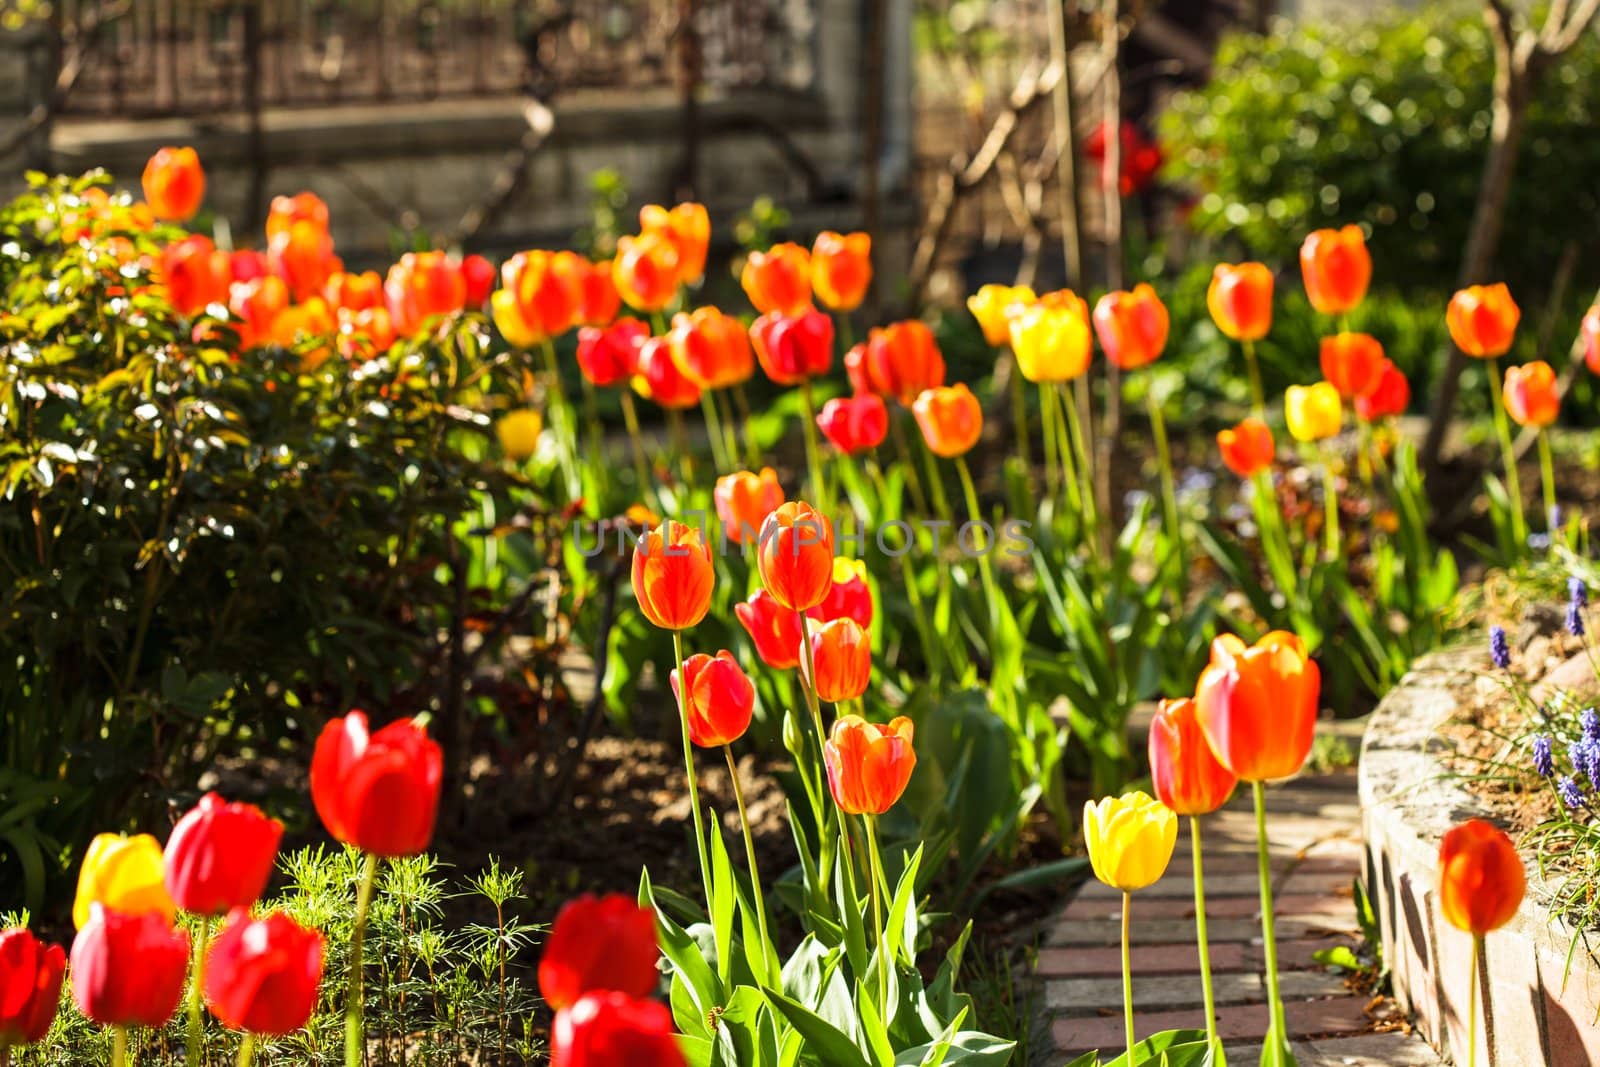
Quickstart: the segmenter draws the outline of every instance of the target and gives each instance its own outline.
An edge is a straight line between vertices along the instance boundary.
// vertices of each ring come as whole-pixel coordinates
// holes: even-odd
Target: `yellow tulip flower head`
[[[146,834],[131,836],[103,832],[92,840],[82,864],[73,909],[74,924],[81,929],[89,919],[92,905],[97,902],[110,910],[133,914],[159,912],[171,923],[177,909],[164,884],[164,861],[162,847],[153,836]]]
[[[1035,292],[1029,287],[986,284],[967,299],[967,307],[979,324],[988,344],[998,346],[1006,343],[1009,337],[1009,320],[1013,313],[1035,302],[1037,298]]]
[[[1285,412],[1288,429],[1295,439],[1302,442],[1315,442],[1334,436],[1339,432],[1342,422],[1342,401],[1336,387],[1324,380],[1308,387],[1290,386],[1285,397]]]
[[[522,461],[534,454],[538,447],[538,442],[542,429],[542,418],[538,411],[527,408],[518,408],[503,414],[496,424],[496,430],[503,452],[514,461]]]
[[[1084,833],[1094,875],[1104,884],[1124,892],[1131,892],[1150,886],[1164,874],[1175,847],[1178,826],[1176,813],[1142,791],[1133,791],[1116,798],[1106,797],[1097,802],[1086,802],[1084,812]]]
[[[1083,301],[1070,291],[1064,290],[1046,296],[1011,316],[1009,326],[1011,344],[1023,376],[1034,383],[1065,381],[1080,377],[1088,368],[1092,354],[1091,327],[1087,308]]]

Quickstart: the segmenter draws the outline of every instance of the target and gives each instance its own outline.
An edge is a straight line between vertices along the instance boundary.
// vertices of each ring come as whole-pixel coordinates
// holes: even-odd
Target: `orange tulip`
[[[1338,315],[1351,311],[1362,302],[1370,283],[1373,264],[1360,226],[1347,225],[1339,229],[1319,229],[1306,236],[1300,250],[1300,261],[1306,292],[1313,307],[1323,315]]]
[[[1290,777],[1301,769],[1312,747],[1320,690],[1320,672],[1297,635],[1273,630],[1250,647],[1234,634],[1223,634],[1212,643],[1210,663],[1200,677],[1195,698],[1198,719],[1211,748],[1220,763],[1239,778],[1251,782]]]
[[[832,703],[856,699],[864,693],[869,683],[871,667],[871,651],[869,638],[858,622],[852,618],[840,617],[827,622],[811,632],[811,672],[807,675],[819,700]],[[802,660],[802,671],[807,668]]]
[[[1220,431],[1217,436],[1217,442],[1225,466],[1239,477],[1247,479],[1270,467],[1275,457],[1275,445],[1271,430],[1266,423],[1256,417],[1248,417],[1232,428]]]
[[[1504,377],[1503,396],[1506,412],[1520,426],[1541,428],[1554,422],[1559,413],[1560,399],[1553,368],[1545,361],[1533,361],[1525,365],[1508,367]]]
[[[1503,831],[1480,819],[1472,819],[1453,827],[1441,839],[1439,898],[1441,910],[1446,920],[1459,929],[1480,936],[1504,926],[1515,916],[1526,892],[1526,876],[1523,862],[1511,840]]]
[[[787,242],[774,246],[765,252],[750,252],[741,273],[741,284],[752,305],[762,314],[775,311],[787,317],[797,317],[810,308],[812,291],[810,254],[801,246]]]
[[[1592,373],[1600,374],[1600,303],[1590,308],[1582,321],[1581,328],[1586,364]]]
[[[1369,394],[1355,398],[1354,405],[1357,416],[1365,421],[1371,422],[1383,417],[1402,415],[1410,404],[1410,387],[1406,376],[1390,360],[1384,359],[1377,387]]]
[[[314,193],[305,191],[291,196],[276,196],[271,202],[265,226],[266,235],[269,241],[292,228],[294,224],[304,221],[312,222],[319,230],[327,231],[330,223],[329,209],[324,201]]]
[[[652,624],[667,630],[685,630],[698,624],[709,611],[715,576],[709,547],[704,543],[698,530],[673,520],[668,520],[642,536],[636,544],[632,564],[632,584],[640,609]]]
[[[749,471],[740,471],[724,476],[717,481],[714,490],[714,502],[725,536],[735,543],[743,544],[746,534],[758,538],[767,516],[784,504],[784,491],[773,468],[766,467],[759,474]]]
[[[1160,801],[1179,815],[1202,815],[1215,811],[1226,802],[1237,784],[1236,776],[1217,761],[1197,720],[1195,702],[1189,698],[1160,700],[1149,734],[1148,745],[1153,790]]]
[[[1322,338],[1320,344],[1320,364],[1324,379],[1336,388],[1342,398],[1348,400],[1369,394],[1380,385],[1386,360],[1382,344],[1369,334],[1342,332],[1333,336]]]
[[[240,350],[246,350],[270,339],[273,323],[277,317],[289,304],[289,292],[283,280],[274,275],[267,275],[245,282],[236,282],[230,287],[229,305],[239,337]]]
[[[767,516],[761,528],[758,555],[758,566],[764,586],[781,606],[803,612],[823,601],[831,588],[833,577],[834,541],[830,521],[806,502],[792,501],[783,504]]]
[[[230,254],[216,249],[210,238],[195,233],[168,246],[162,252],[160,262],[160,276],[171,304],[183,315],[194,315],[212,304],[226,304],[232,279]]]
[[[730,744],[744,735],[751,722],[756,694],[755,686],[729,650],[721,650],[715,657],[698,653],[685,659],[681,679],[678,671],[671,672],[670,681],[674,693],[680,700],[687,717],[691,741],[697,746],[711,748]]]
[[[657,205],[644,205],[639,213],[641,234],[657,234],[672,246],[675,253],[677,282],[681,284],[696,284],[704,275],[710,231],[707,209],[701,203],[685,202],[670,209]]]
[[[1169,313],[1152,286],[1142,282],[1131,291],[1114,291],[1103,296],[1096,304],[1093,315],[1095,331],[1109,360],[1123,370],[1132,370],[1153,363],[1160,355],[1169,335]]]
[[[636,393],[666,409],[679,410],[694,406],[700,402],[701,389],[681,371],[672,358],[670,346],[665,338],[653,337],[645,341],[638,351],[638,361],[632,385]]]
[[[674,316],[669,339],[674,360],[685,375],[703,389],[721,389],[745,382],[754,375],[755,360],[749,335],[740,321],[712,306],[702,306],[691,312],[680,312]]]
[[[314,296],[304,302],[288,306],[274,318],[270,331],[273,342],[286,348],[301,348],[298,370],[302,373],[311,373],[323,364],[334,351],[329,343],[302,348],[308,342],[329,341],[337,331],[337,322],[333,312],[321,296]]]
[[[294,299],[303,300],[323,289],[331,276],[342,271],[343,264],[334,253],[334,242],[328,231],[309,221],[301,220],[271,238],[267,252],[270,269],[285,280]]]
[[[1485,286],[1475,285],[1454,294],[1447,308],[1447,326],[1453,341],[1464,354],[1479,358],[1495,358],[1505,353],[1511,346],[1521,313],[1504,283]]]
[[[867,341],[852,348],[845,358],[847,374],[857,393],[874,393],[908,406],[925,390],[943,386],[947,367],[931,329],[919,320],[907,320],[871,330]]]
[[[816,237],[811,253],[812,285],[818,300],[832,311],[843,312],[854,310],[862,303],[873,276],[871,260],[871,236],[861,231],[845,235],[826,230]]]
[[[586,277],[594,270],[586,260],[572,252],[562,251],[531,250],[515,254],[501,266],[502,288],[491,294],[491,314],[508,342],[520,348],[527,348],[562,335],[577,324],[583,306]]]
[[[677,247],[660,232],[651,232],[632,237],[619,237],[616,255],[612,262],[612,275],[615,286],[623,301],[634,308],[647,313],[665,309],[677,295],[680,282]]]
[[[1240,264],[1217,264],[1207,292],[1207,305],[1212,318],[1221,332],[1233,340],[1245,342],[1259,340],[1269,332],[1272,316],[1273,275],[1266,266],[1256,261]]]
[[[902,715],[886,725],[871,723],[857,715],[846,715],[835,720],[824,748],[830,790],[840,810],[848,814],[884,814],[899,800],[909,781],[916,762],[913,746],[913,723]]]
[[[169,147],[162,147],[148,160],[142,176],[142,186],[145,200],[156,217],[165,221],[186,222],[197,213],[205,194],[206,178],[195,150],[191,147]]]
[[[391,317],[386,307],[379,306],[353,311],[346,308],[339,308],[336,313],[338,322],[339,348],[342,355],[349,360],[361,361],[386,351],[394,344],[395,336]]]
[[[591,263],[582,275],[578,322],[584,326],[601,327],[610,325],[618,316],[621,306],[621,298],[615,286],[612,260]]]
[[[385,281],[385,290],[392,319],[397,333],[408,336],[416,334],[431,322],[463,311],[467,296],[467,285],[458,263],[452,260],[441,250],[405,253],[388,271]]]
[[[982,429],[982,411],[979,402],[963,382],[954,386],[928,389],[917,397],[911,407],[928,447],[938,456],[952,458],[963,455],[977,443]]]
[[[341,271],[330,276],[324,286],[322,294],[332,308],[353,312],[385,306],[385,296],[382,277],[376,272],[350,273]]]

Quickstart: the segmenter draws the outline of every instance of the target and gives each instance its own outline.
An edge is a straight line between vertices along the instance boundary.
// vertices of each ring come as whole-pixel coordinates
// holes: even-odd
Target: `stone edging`
[[[1429,1042],[1460,1065],[1466,1063],[1468,986],[1471,938],[1443,921],[1436,904],[1438,842],[1450,825],[1488,812],[1476,798],[1445,777],[1437,728],[1455,712],[1460,687],[1488,666],[1481,644],[1425,656],[1376,709],[1367,726],[1359,765],[1366,882],[1380,921],[1385,958],[1391,967],[1395,994]],[[1485,939],[1489,978],[1478,999],[1488,1009],[1479,1021],[1477,1064],[1493,1067],[1575,1067],[1600,1063],[1600,967],[1583,947],[1573,954],[1570,975],[1566,971],[1571,935],[1530,895],[1513,921]]]

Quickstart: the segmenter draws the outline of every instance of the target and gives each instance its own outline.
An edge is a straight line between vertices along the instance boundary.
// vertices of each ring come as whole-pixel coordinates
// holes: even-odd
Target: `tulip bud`
[[[590,993],[558,1012],[551,1030],[551,1067],[686,1067],[683,1055],[678,1046],[670,1012],[659,1003],[631,998],[624,993],[609,991]]]
[[[581,372],[590,383],[598,387],[609,387],[629,380],[637,373],[640,352],[649,335],[649,326],[637,319],[624,316],[605,328],[585,327],[580,330],[576,358]]]
[[[784,492],[773,469],[767,466],[758,474],[748,471],[740,471],[719,478],[714,488],[714,502],[725,537],[737,544],[743,544],[747,535],[757,538],[766,517],[784,503]]]
[[[1334,436],[1339,432],[1342,422],[1342,403],[1337,389],[1329,382],[1319,382],[1309,386],[1290,386],[1286,392],[1285,401],[1286,422],[1291,435],[1298,441],[1310,443]]]
[[[1197,717],[1208,742],[1219,763],[1241,779],[1254,782],[1289,777],[1299,772],[1309,754],[1313,743],[1320,688],[1320,669],[1308,656],[1298,635],[1274,630],[1249,647],[1234,634],[1224,634],[1213,641],[1210,665],[1201,673],[1195,697]]]
[[[714,748],[730,744],[744,735],[751,722],[756,695],[754,685],[729,651],[723,650],[713,657],[702,653],[691,656],[684,662],[682,673],[671,671],[670,683],[687,719],[691,741],[699,747]]]
[[[992,346],[1008,344],[1010,338],[1009,318],[1037,302],[1036,292],[1026,286],[1007,286],[988,283],[967,299],[967,307],[979,324],[987,343]]]
[[[778,604],[800,612],[822,602],[832,585],[834,544],[831,522],[805,502],[787,502],[767,516],[762,528],[759,543],[758,564],[763,583]]]
[[[883,399],[872,392],[850,397],[835,397],[826,402],[817,416],[817,425],[825,437],[844,454],[851,455],[877,447],[886,437],[888,430],[888,412]]]
[[[226,802],[216,793],[209,793],[174,826],[164,853],[165,883],[178,907],[199,915],[220,916],[236,908],[251,906],[261,897],[272,872],[284,826],[253,805]]]
[[[1122,370],[1131,370],[1148,365],[1159,357],[1166,343],[1169,331],[1169,313],[1151,285],[1140,283],[1131,292],[1117,291],[1106,294],[1096,304],[1093,315],[1095,330],[1108,359]]]
[[[750,253],[741,272],[741,284],[753,307],[763,315],[774,312],[784,317],[799,317],[810,308],[812,292],[810,253],[796,244],[785,242],[776,245],[764,252],[756,251]]]
[[[1068,289],[1046,295],[1037,302],[1012,314],[1009,320],[1009,336],[1020,374],[1035,383],[1068,381],[1080,377],[1088,370],[1092,357],[1091,329],[1088,308],[1082,300]]]
[[[685,376],[704,389],[721,389],[742,383],[753,376],[755,363],[749,335],[741,321],[706,305],[691,312],[680,312],[674,316],[672,330],[668,338],[673,359]]]
[[[45,1038],[55,1017],[66,963],[65,955],[60,946],[40,943],[26,928],[10,928],[0,932],[0,1048],[38,1043]]]
[[[613,281],[620,296],[629,306],[646,313],[660,311],[666,308],[677,295],[680,279],[677,247],[661,232],[648,232],[635,237],[624,236],[618,239],[616,255],[612,262]]]
[[[812,282],[816,296],[823,305],[836,312],[848,312],[860,306],[872,279],[871,238],[865,233],[840,234],[832,231],[824,231],[816,238],[811,252]]]
[[[587,893],[568,901],[561,909],[545,943],[538,969],[539,993],[553,1010],[566,1009],[588,993],[613,991],[637,998],[648,997],[655,989],[660,978],[657,968],[659,956],[654,912],[625,895],[611,894],[601,898]]]
[[[432,839],[441,788],[443,764],[441,747],[412,719],[397,720],[369,736],[367,716],[359,710],[327,722],[315,746],[310,772],[312,802],[327,831],[337,840],[377,856],[389,858],[417,855],[426,850]]]
[[[1378,384],[1372,392],[1355,398],[1354,405],[1357,416],[1368,423],[1384,417],[1403,415],[1410,403],[1410,386],[1405,376],[1390,360],[1385,359],[1379,375]]]
[[[70,956],[72,996],[80,1011],[98,1025],[163,1027],[173,1015],[183,990],[189,963],[190,942],[187,932],[172,927],[171,918],[158,912],[129,913],[109,909],[96,902],[74,940]]]
[[[835,335],[833,320],[826,314],[811,308],[804,308],[797,315],[788,316],[776,311],[765,313],[750,326],[749,333],[756,356],[763,370],[774,383],[781,385],[793,385],[827,372],[831,362]]]
[[[641,610],[652,624],[667,630],[686,630],[698,624],[708,612],[715,578],[709,547],[704,544],[698,530],[673,520],[668,520],[647,533],[636,543],[632,564],[632,585]]]
[[[1600,374],[1600,303],[1590,308],[1582,320],[1581,331],[1586,365],[1592,373]]]
[[[1440,908],[1446,920],[1459,929],[1480,936],[1502,927],[1514,917],[1525,894],[1526,876],[1522,860],[1511,840],[1503,831],[1480,819],[1471,819],[1449,830],[1441,840],[1439,896]]]
[[[734,605],[735,614],[751,638],[758,655],[767,666],[779,670],[793,669],[799,665],[802,634],[799,612],[783,605],[765,589],[760,589],[750,595],[746,602]]]
[[[324,938],[319,931],[302,927],[286,914],[278,912],[253,920],[246,909],[239,909],[213,943],[208,954],[203,994],[206,1006],[226,1027],[254,1034],[280,1036],[304,1028],[316,1006],[324,961]]]
[[[916,320],[907,320],[871,330],[867,341],[852,348],[845,359],[848,375],[857,393],[874,393],[908,406],[922,391],[944,385],[946,366],[932,331],[926,324]]]
[[[1141,791],[1134,791],[1117,798],[1106,797],[1098,802],[1085,802],[1083,823],[1085,843],[1096,878],[1113,889],[1130,892],[1145,888],[1161,878],[1169,863],[1176,843],[1177,819],[1173,811]]]
[[[112,910],[132,914],[151,912],[158,914],[170,924],[177,909],[165,886],[162,847],[152,835],[144,834],[135,836],[101,833],[91,841],[81,867],[73,909],[73,922],[80,929],[89,921],[92,905],[101,904]]]
[[[691,285],[700,281],[704,274],[709,242],[710,226],[707,210],[701,203],[685,202],[668,209],[659,205],[646,205],[641,208],[639,219],[641,234],[658,236],[672,247],[676,266],[676,279],[679,284]]]
[[[914,727],[910,719],[900,715],[885,726],[869,722],[857,715],[844,715],[835,721],[824,746],[825,763],[831,792],[839,809],[847,814],[884,814],[899,800],[909,782],[916,760],[913,744]]]
[[[1234,341],[1249,342],[1262,339],[1270,328],[1272,315],[1273,275],[1263,263],[1250,262],[1242,264],[1217,264],[1207,292],[1207,308],[1219,330]]]
[[[852,618],[864,631],[870,627],[874,612],[871,589],[867,581],[865,565],[861,561],[838,557],[833,562],[833,583],[826,597],[806,612],[808,617],[823,623],[842,618]]]
[[[1308,235],[1302,244],[1299,255],[1303,278],[1308,298],[1315,309],[1326,316],[1348,313],[1360,304],[1366,293],[1371,279],[1372,263],[1361,227],[1347,225],[1340,229],[1319,229]]]
[[[1198,723],[1194,700],[1162,700],[1152,721],[1148,744],[1152,783],[1156,798],[1179,815],[1202,815],[1215,811],[1227,801],[1237,783],[1236,777],[1216,760]]]
[[[1223,462],[1228,469],[1241,478],[1248,479],[1271,467],[1275,457],[1275,445],[1270,428],[1260,419],[1250,416],[1231,428],[1218,431],[1217,441]]]
[[[672,357],[670,344],[665,338],[653,337],[646,340],[639,350],[636,372],[632,380],[633,390],[643,397],[668,410],[683,410],[700,402],[701,388],[687,377]]]
[[[1475,285],[1454,293],[1447,309],[1447,326],[1453,341],[1464,354],[1479,358],[1495,358],[1505,353],[1511,347],[1520,318],[1520,311],[1504,282],[1487,286]]]
[[[864,693],[869,683],[871,668],[871,654],[870,641],[861,626],[851,618],[838,618],[824,624],[812,632],[810,638],[811,652],[809,673],[806,661],[802,659],[802,671],[820,701],[838,703],[856,699]]]
[[[976,398],[963,382],[954,386],[929,389],[918,396],[913,405],[913,412],[929,449],[936,455],[946,459],[963,455],[976,444],[982,431],[982,410]]]
[[[1519,426],[1541,428],[1554,422],[1559,414],[1560,400],[1555,373],[1549,364],[1543,361],[1533,361],[1525,365],[1508,367],[1505,373],[1502,395],[1507,413]]]
[[[1320,364],[1324,379],[1338,391],[1341,398],[1348,400],[1369,394],[1380,385],[1386,360],[1382,345],[1369,334],[1344,332],[1333,336],[1321,338],[1320,347]]]
[[[206,179],[196,152],[192,147],[169,147],[160,148],[147,162],[142,178],[144,198],[157,218],[167,221],[186,222],[198,212],[206,190]]]

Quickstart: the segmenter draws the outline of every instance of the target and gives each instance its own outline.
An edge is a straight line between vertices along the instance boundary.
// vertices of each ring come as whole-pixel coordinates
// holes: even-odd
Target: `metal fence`
[[[682,85],[690,69],[695,82],[713,93],[755,88],[807,89],[813,84],[814,0],[253,0],[130,0],[99,25],[87,64],[61,110],[63,114],[98,116],[196,116],[261,107],[296,107],[457,99],[532,92],[544,98],[577,88],[636,90]],[[61,30],[104,15],[105,0],[56,0],[54,16]]]

